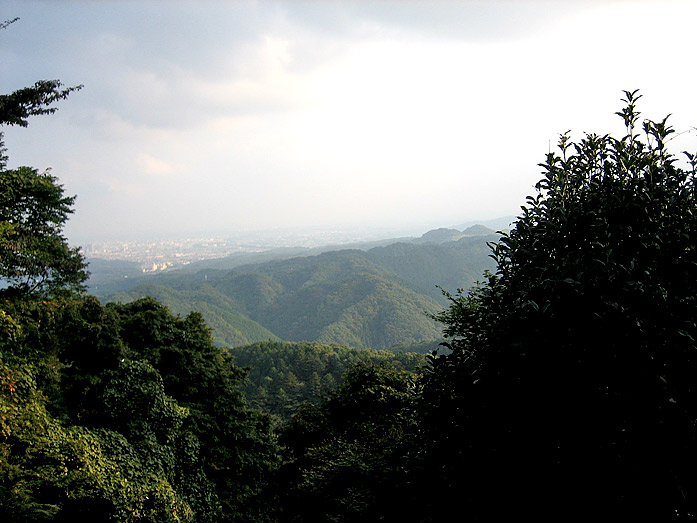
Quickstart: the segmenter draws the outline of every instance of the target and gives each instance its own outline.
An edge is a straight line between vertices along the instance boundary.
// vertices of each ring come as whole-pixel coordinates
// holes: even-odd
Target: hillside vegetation
[[[412,345],[440,338],[440,327],[428,316],[440,311],[447,302],[437,284],[450,291],[473,284],[492,263],[487,242],[496,239],[496,235],[470,237],[451,230],[461,236],[458,240],[441,243],[395,243],[366,250],[333,250],[320,254],[239,266],[231,270],[209,269],[193,274],[177,271],[148,278],[147,282],[127,291],[108,295],[104,300],[125,302],[145,296],[156,297],[180,315],[192,310],[200,311],[212,329],[217,343],[224,346],[238,346],[265,340],[309,341],[365,348],[385,349],[396,345]]]
[[[228,349],[236,364],[249,370],[248,380],[244,390],[246,397],[250,404],[267,412],[287,419],[304,403],[319,403],[330,395],[343,380],[346,373],[357,364],[389,364],[392,368],[413,373],[418,371],[427,362],[423,354],[369,349],[358,350],[354,348],[336,345],[324,345],[315,343],[267,342],[259,342],[252,345]]]

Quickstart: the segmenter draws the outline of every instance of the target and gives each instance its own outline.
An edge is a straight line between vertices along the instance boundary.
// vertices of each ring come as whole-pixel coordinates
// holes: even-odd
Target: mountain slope
[[[313,256],[303,256],[242,265],[227,271],[210,267],[195,273],[173,271],[147,277],[147,282],[129,290],[104,296],[109,300],[127,301],[147,295],[154,296],[180,315],[198,309],[212,328],[218,345],[236,346],[267,340],[307,341],[348,345],[360,348],[388,348],[395,345],[407,346],[441,338],[441,328],[428,316],[448,304],[438,286],[450,292],[470,286],[494,265],[486,242],[498,239],[497,235],[461,237],[456,241],[446,241],[450,237],[457,237],[459,231],[437,230],[428,236],[443,242],[396,243],[364,250],[354,249],[332,250]]]
[[[486,235],[488,236],[464,237],[456,241],[437,244],[420,245],[416,244],[397,243],[384,247],[374,248],[367,252],[368,259],[383,268],[394,273],[406,281],[415,289],[445,304],[442,293],[437,286],[453,293],[459,288],[468,288],[481,278],[485,270],[494,270],[495,266],[493,259],[489,255],[491,251],[487,243],[498,239],[498,235]]]
[[[236,346],[248,344],[264,340],[279,340],[279,337],[262,325],[249,318],[237,302],[205,284],[196,284],[189,288],[177,289],[164,285],[148,283],[141,285],[129,292],[110,295],[108,301],[129,302],[147,296],[153,297],[169,307],[175,314],[185,315],[194,310],[200,312],[212,330],[217,344],[227,346]]]
[[[167,286],[156,284],[142,285],[130,292],[110,297],[124,301],[146,295],[154,296],[177,312],[194,309],[200,310],[213,329],[218,343],[237,345],[268,339],[277,339],[345,344],[360,348],[387,348],[398,343],[414,343],[440,337],[440,328],[427,314],[440,310],[441,306],[433,299],[407,287],[398,277],[368,260],[364,252],[347,250],[238,268],[232,271],[216,271],[183,276],[176,281],[169,275]]]

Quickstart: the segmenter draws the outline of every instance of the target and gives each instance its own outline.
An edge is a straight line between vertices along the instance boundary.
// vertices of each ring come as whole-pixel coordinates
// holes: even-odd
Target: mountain
[[[476,224],[467,228],[462,231],[462,236],[469,237],[483,236],[488,235],[495,234],[495,231],[485,226],[480,224]]]
[[[455,241],[463,237],[463,233],[457,229],[440,228],[438,229],[431,230],[425,233],[419,238],[412,241],[415,243],[441,243],[451,241]]]
[[[436,300],[410,288],[395,275],[370,262],[363,251],[345,250],[243,267],[228,271],[202,271],[194,275],[182,275],[176,280],[170,275],[160,280],[168,282],[142,285],[131,291],[109,297],[122,302],[148,295],[156,297],[177,313],[181,314],[193,309],[200,311],[213,328],[218,343],[236,345],[269,339],[334,343],[361,348],[387,348],[396,343],[413,343],[440,337],[440,327],[427,315],[443,308]]]
[[[480,225],[496,231],[502,230],[503,231],[510,229],[513,222],[517,221],[517,216],[511,215],[490,220],[482,221],[471,221],[452,226],[453,229],[464,230],[470,227]]]
[[[447,303],[440,288],[450,292],[469,287],[494,265],[486,242],[497,240],[497,235],[468,236],[462,231],[436,229],[421,236],[434,241],[419,242],[409,239],[366,249],[328,250],[319,254],[284,258],[278,253],[261,256],[257,253],[226,258],[236,266],[229,268],[220,260],[196,272],[177,270],[144,277],[116,278],[111,286],[103,284],[92,290],[104,300],[126,302],[145,296],[153,296],[167,305],[177,314],[185,314],[192,310],[200,311],[213,330],[216,343],[228,346],[239,346],[265,340],[303,341],[345,345],[360,348],[385,349],[396,345],[411,346],[440,339],[442,328],[428,316],[442,309]],[[257,263],[235,263],[255,259]]]
[[[242,307],[233,299],[205,284],[193,285],[188,288],[176,288],[167,285],[152,283],[145,283],[128,292],[117,293],[109,295],[104,301],[113,301],[126,303],[145,296],[151,296],[169,307],[174,314],[185,315],[192,311],[197,311],[202,314],[207,324],[213,331],[216,344],[223,346],[237,346],[249,344],[262,340],[281,340],[278,336],[262,325],[253,320],[246,315]]]
[[[398,276],[414,289],[435,299],[445,306],[447,302],[439,288],[452,293],[459,288],[468,288],[481,278],[485,270],[493,270],[495,265],[491,257],[488,242],[497,241],[498,235],[491,235],[477,237],[462,237],[457,241],[438,244],[417,244],[399,243],[372,249],[365,254],[374,263]]]

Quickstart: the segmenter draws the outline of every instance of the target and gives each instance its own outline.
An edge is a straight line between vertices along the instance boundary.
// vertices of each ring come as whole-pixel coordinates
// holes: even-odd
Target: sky
[[[676,0],[532,1],[516,0],[286,1],[2,1],[0,19],[21,19],[0,33],[0,92],[7,93],[43,79],[60,79],[66,86],[85,85],[62,103],[55,115],[34,117],[27,128],[4,128],[10,167],[25,165],[50,170],[77,201],[65,234],[72,240],[82,242],[110,239],[174,238],[289,228],[412,231],[518,214],[542,173],[538,164],[564,131],[579,139],[586,132],[621,134],[622,90],[641,89],[641,114],[655,120],[671,114],[670,122],[680,134],[671,145],[672,151],[697,150],[694,56],[697,2]]]

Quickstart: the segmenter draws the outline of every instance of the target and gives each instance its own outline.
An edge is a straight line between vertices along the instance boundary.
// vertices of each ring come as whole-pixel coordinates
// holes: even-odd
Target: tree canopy
[[[516,513],[548,518],[582,514],[625,519],[640,515],[661,519],[695,512],[697,501],[697,434],[694,427],[697,414],[697,191],[694,156],[688,154],[687,169],[667,149],[673,130],[666,121],[641,121],[636,106],[638,92],[626,92],[621,116],[627,132],[620,138],[589,133],[575,143],[567,132],[561,136],[558,151],[547,154],[536,195],[529,198],[513,230],[492,248],[499,268],[473,291],[450,296],[451,306],[440,315],[453,353],[435,358],[423,385],[424,461],[432,486],[460,494],[455,504],[476,519],[495,519]]]
[[[342,384],[324,401],[316,405],[309,404],[300,408],[284,428],[281,440],[285,453],[284,465],[280,468],[281,486],[279,496],[283,509],[282,521],[338,522],[391,520],[396,521],[410,521],[409,517],[399,513],[399,507],[412,507],[412,501],[404,498],[401,490],[402,456],[407,447],[415,419],[414,408],[416,374],[396,369],[389,360],[379,362],[357,363],[348,371]]]
[[[72,210],[74,198],[65,196],[62,185],[47,171],[41,173],[29,167],[7,170],[3,162],[0,166],[0,277],[4,278],[8,286],[3,292],[24,294],[54,292],[60,289],[81,290],[88,276],[84,259],[78,248],[71,248],[62,233],[63,226]]]
[[[97,521],[265,521],[273,509],[258,501],[278,456],[268,417],[248,407],[239,390],[246,373],[232,362],[232,357],[213,345],[209,331],[196,312],[180,318],[151,298],[124,305],[102,305],[93,297],[64,297],[47,300],[25,298],[0,301],[0,505],[0,520],[25,521],[91,519]]]

